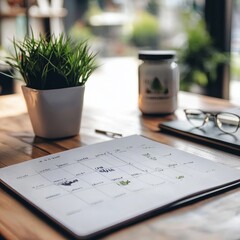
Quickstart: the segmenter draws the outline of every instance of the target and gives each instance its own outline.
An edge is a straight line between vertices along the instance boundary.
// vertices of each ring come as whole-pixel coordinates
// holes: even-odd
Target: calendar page
[[[78,148],[39,158],[0,169],[0,178],[2,183],[11,189],[60,225],[79,238],[96,236],[100,233],[129,222],[135,221],[140,217],[160,209],[165,208],[176,202],[204,192],[215,191],[229,185],[240,183],[240,171],[173,148],[137,135],[126,137],[92,145]]]

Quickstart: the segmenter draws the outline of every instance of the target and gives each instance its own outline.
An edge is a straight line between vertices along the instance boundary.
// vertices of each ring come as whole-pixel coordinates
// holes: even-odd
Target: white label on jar
[[[173,82],[174,77],[173,74],[174,74],[169,67],[162,67],[159,70],[159,66],[156,66],[152,65],[154,66],[150,66],[143,68],[140,72],[140,94],[145,97],[147,98],[154,99],[160,99],[167,98],[171,97],[175,95],[177,90],[174,84],[176,84],[174,80]]]

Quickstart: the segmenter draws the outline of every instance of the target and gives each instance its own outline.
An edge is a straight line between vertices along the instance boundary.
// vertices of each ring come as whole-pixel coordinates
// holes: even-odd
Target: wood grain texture
[[[91,80],[86,89],[85,99],[80,134],[71,138],[52,140],[47,140],[34,136],[23,98],[20,94],[8,96],[0,96],[0,167],[6,166],[25,161],[41,156],[112,139],[107,136],[96,133],[94,129],[106,130],[123,134],[125,136],[132,134],[139,134],[184,151],[236,168],[240,169],[240,161],[239,156],[216,149],[191,141],[159,132],[158,124],[161,122],[184,117],[182,109],[191,107],[212,110],[221,110],[232,106],[228,101],[224,100],[206,97],[183,92],[179,93],[179,108],[173,115],[161,116],[143,116],[137,106],[137,76],[130,71],[128,77],[122,68],[121,63],[112,61],[106,65],[119,73],[114,80],[108,75],[107,67],[103,67]],[[142,240],[149,239],[153,240],[170,239],[240,239],[240,192],[239,188],[169,212],[155,216],[136,224],[124,228],[107,235],[102,238],[108,240],[130,240],[135,239]],[[53,225],[45,218],[41,216],[3,189],[0,189],[0,235],[7,239],[45,239],[70,239],[62,232],[60,228]],[[133,68],[136,64],[130,59]],[[104,79],[100,84],[96,82]]]
[[[26,207],[2,190],[0,190],[0,207],[1,205],[0,212],[0,233],[7,239],[34,239],[38,240],[53,239],[66,239],[60,235],[57,231],[52,228],[45,222],[40,218],[38,217]]]

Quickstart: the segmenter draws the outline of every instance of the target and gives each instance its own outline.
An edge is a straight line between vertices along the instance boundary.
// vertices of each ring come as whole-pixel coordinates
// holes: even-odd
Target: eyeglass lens
[[[218,113],[216,116],[216,123],[219,129],[227,133],[233,133],[237,131],[239,126],[239,117],[233,114],[229,113]],[[205,113],[200,110],[196,110],[192,109],[188,110],[189,109],[185,110],[185,113],[188,120],[193,126],[198,127],[202,127],[205,123],[206,119],[210,117]]]
[[[230,113],[218,113],[216,117],[216,121],[219,128],[223,131],[229,133],[233,133],[237,131],[239,124],[239,120],[238,116],[234,115]]]
[[[200,127],[204,125],[206,117],[206,116],[202,111],[198,110],[185,110],[185,113],[188,120],[192,125],[196,127]]]

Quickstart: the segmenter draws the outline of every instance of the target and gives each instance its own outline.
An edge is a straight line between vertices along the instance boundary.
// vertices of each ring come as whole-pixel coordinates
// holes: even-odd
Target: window
[[[230,99],[234,102],[238,103],[239,105],[240,99],[240,24],[239,20],[240,12],[240,0],[234,0],[233,3],[232,27],[231,40],[232,38],[231,45],[231,71],[230,92]]]

